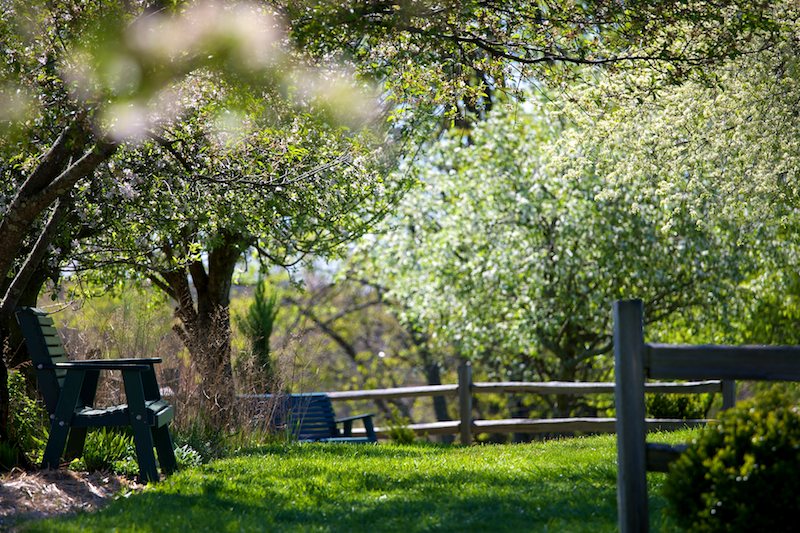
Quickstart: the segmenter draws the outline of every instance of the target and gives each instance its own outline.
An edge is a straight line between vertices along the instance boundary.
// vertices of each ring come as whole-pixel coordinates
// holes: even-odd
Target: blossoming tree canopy
[[[457,131],[447,136],[410,169],[423,185],[407,195],[381,232],[363,246],[372,263],[371,274],[401,306],[401,318],[431,326],[442,343],[458,346],[463,356],[480,360],[482,368],[490,368],[503,380],[603,380],[610,370],[611,331],[609,310],[614,299],[639,297],[646,301],[650,322],[695,305],[712,305],[717,288],[740,281],[753,262],[738,245],[737,227],[722,221],[712,229],[698,227],[688,212],[678,210],[634,180],[618,187],[614,198],[601,195],[612,182],[588,166],[571,167],[566,161],[580,161],[604,146],[583,145],[578,153],[573,145],[561,142],[561,134],[570,129],[557,107],[533,99],[530,110],[512,104],[471,131],[468,144]],[[569,416],[570,399],[560,401],[557,415]]]

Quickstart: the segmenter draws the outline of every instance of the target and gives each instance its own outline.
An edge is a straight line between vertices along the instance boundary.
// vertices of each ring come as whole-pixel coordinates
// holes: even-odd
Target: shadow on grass
[[[260,503],[243,503],[234,490],[214,480],[202,487],[202,494],[189,495],[149,492],[132,496],[126,500],[116,502],[96,515],[83,515],[33,527],[31,531],[123,531],[268,531],[273,532],[316,531],[345,532],[490,531],[494,533],[545,530],[543,526],[561,524],[557,531],[612,531],[616,529],[614,492],[606,490],[567,490],[544,483],[531,483],[526,486],[499,487],[496,494],[480,494],[470,490],[465,479],[455,479],[445,476],[409,476],[400,483],[370,473],[362,478],[367,493],[332,493],[325,483],[307,481],[294,496],[266,489]],[[477,485],[497,482],[472,478]]]
[[[252,462],[244,457],[201,468],[175,483],[164,481],[156,491],[148,491],[117,501],[97,514],[32,524],[26,531],[135,531],[140,532],[185,531],[193,533],[226,531],[247,532],[396,532],[407,533],[428,531],[509,533],[523,531],[592,532],[616,531],[616,469],[611,465],[538,467],[523,461],[515,464],[523,468],[481,467],[478,457],[443,468],[440,461],[452,461],[454,450],[436,446],[408,447],[319,447],[273,446],[261,449]],[[404,467],[399,463],[376,472],[376,466],[396,460],[411,460],[425,458],[414,466]],[[328,458],[328,463],[313,463],[319,457]]]
[[[123,502],[118,502],[94,516],[86,514],[47,523],[31,524],[29,531],[189,531],[193,532],[218,531],[290,532],[309,531],[344,532],[490,531],[494,533],[545,530],[543,526],[560,524],[558,531],[614,531],[617,525],[611,515],[614,504],[601,500],[576,506],[577,502],[566,494],[539,504],[526,497],[515,498],[487,496],[458,497],[454,495],[430,497],[424,493],[408,497],[380,496],[372,500],[349,501],[345,499],[329,500],[322,498],[313,505],[297,505],[283,498],[271,499],[267,493],[263,504],[244,504],[237,499],[210,491],[202,495],[160,494],[142,494]],[[580,510],[577,514],[569,511],[576,508]]]

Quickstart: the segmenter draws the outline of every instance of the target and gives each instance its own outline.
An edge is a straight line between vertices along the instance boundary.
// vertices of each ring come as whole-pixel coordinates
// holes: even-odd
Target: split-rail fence
[[[458,384],[435,385],[365,390],[327,392],[332,401],[383,400],[411,397],[442,396],[458,397],[460,420],[410,424],[407,426],[419,435],[460,435],[461,444],[468,445],[472,443],[473,436],[482,433],[569,433],[574,432],[597,433],[612,433],[616,431],[616,419],[604,417],[530,419],[519,418],[494,420],[477,420],[473,418],[472,400],[473,394],[492,393],[556,394],[586,395],[591,394],[615,394],[614,382],[472,382],[471,366],[467,363],[458,367]],[[735,403],[735,385],[734,381],[706,380],[681,383],[673,382],[645,384],[645,391],[649,393],[678,393],[693,394],[722,392],[724,409]],[[708,420],[662,419],[646,419],[647,430],[668,430],[705,424]],[[388,438],[389,428],[379,427],[375,429],[378,438]],[[353,428],[354,435],[359,432],[359,428]]]

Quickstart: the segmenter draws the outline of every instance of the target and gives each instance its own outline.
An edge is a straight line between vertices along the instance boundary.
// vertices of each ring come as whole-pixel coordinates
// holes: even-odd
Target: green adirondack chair
[[[61,457],[72,458],[81,456],[88,428],[131,426],[140,472],[139,479],[143,482],[158,481],[159,477],[154,451],[156,447],[162,471],[167,475],[176,469],[176,460],[168,424],[174,415],[174,408],[161,398],[153,365],[161,362],[161,358],[69,361],[53,321],[44,310],[28,307],[16,308],[17,320],[24,335],[29,353],[36,370],[38,383],[51,423],[49,438],[43,455],[42,468],[59,468]],[[100,371],[119,370],[122,374],[127,404],[101,408],[93,407]]]

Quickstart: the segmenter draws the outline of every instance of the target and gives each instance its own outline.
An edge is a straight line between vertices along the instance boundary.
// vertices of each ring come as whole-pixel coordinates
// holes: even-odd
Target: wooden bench
[[[140,471],[139,478],[142,482],[158,481],[159,477],[154,451],[156,447],[162,471],[167,474],[175,470],[176,461],[168,423],[174,416],[174,408],[161,398],[153,364],[162,362],[160,358],[69,361],[53,321],[45,311],[36,308],[22,307],[16,309],[16,317],[26,341],[27,348],[37,373],[37,379],[51,423],[49,437],[42,460],[42,468],[59,468],[62,456],[68,459],[81,456],[88,428],[131,426]],[[95,407],[94,403],[100,371],[119,370],[122,374],[127,404],[101,408]]]
[[[722,379],[724,384],[735,380],[800,381],[800,347],[758,346],[715,346],[644,344],[643,307],[640,300],[615,301],[613,305],[615,374],[615,401],[617,416],[617,434],[618,468],[617,485],[619,528],[620,533],[646,533],[649,529],[646,471],[666,472],[670,462],[674,461],[687,446],[674,446],[646,442],[645,409],[644,391],[646,378],[691,380]],[[735,387],[727,386],[723,391],[723,408],[732,406],[735,400]]]
[[[357,443],[375,443],[377,440],[372,419],[373,414],[368,414],[336,419],[329,396],[324,393],[303,393],[301,394],[271,394],[240,396],[249,402],[249,407],[257,419],[269,421],[273,428],[279,431],[284,431],[290,436],[300,442],[334,442]],[[366,431],[366,437],[357,437],[352,434],[353,421],[362,420]],[[337,424],[342,424],[341,431]]]

